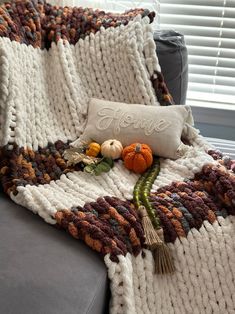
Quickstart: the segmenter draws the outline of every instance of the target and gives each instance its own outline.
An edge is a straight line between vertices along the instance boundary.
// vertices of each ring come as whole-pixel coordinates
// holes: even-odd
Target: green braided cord
[[[159,218],[156,214],[154,209],[149,199],[150,194],[152,186],[155,180],[159,173],[160,169],[160,164],[159,159],[155,159],[152,165],[138,180],[134,188],[133,199],[136,207],[139,208],[139,206],[144,205],[152,222],[153,226],[157,229],[161,228],[160,227],[160,222]]]
[[[145,173],[140,176],[136,184],[135,185],[133,193],[133,197],[134,203],[137,208],[142,205],[143,205],[141,199],[141,189],[146,179],[147,178],[150,171],[150,168],[149,170],[145,172]]]
[[[150,169],[149,175],[142,186],[141,193],[141,198],[144,205],[152,222],[153,226],[157,229],[161,228],[160,227],[160,222],[159,218],[156,214],[154,209],[149,199],[152,186],[153,185],[156,178],[159,173],[160,169],[160,164],[159,159],[156,159]]]

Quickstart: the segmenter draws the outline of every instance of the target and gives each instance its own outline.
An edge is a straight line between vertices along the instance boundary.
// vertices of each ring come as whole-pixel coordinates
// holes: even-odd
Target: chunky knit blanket
[[[82,240],[93,249],[103,255],[110,279],[112,296],[110,306],[110,313],[179,313],[235,313],[235,177],[230,169],[231,161],[212,149],[200,135],[188,139],[191,149],[187,155],[177,160],[161,159],[161,170],[152,188],[151,201],[164,229],[164,237],[171,251],[176,269],[173,274],[159,275],[154,272],[154,261],[151,252],[145,248],[143,227],[132,203],[133,188],[139,176],[125,170],[122,162],[118,161],[110,172],[95,177],[67,164],[63,157],[64,150],[82,134],[86,120],[88,102],[91,97],[116,101],[149,105],[166,105],[172,102],[163,79],[155,52],[152,30],[149,24],[153,15],[143,10],[134,10],[121,15],[114,15],[91,9],[53,7],[40,0],[17,0],[0,7],[0,167],[0,177],[3,188],[12,200],[39,215],[47,222],[66,230],[74,237]]]

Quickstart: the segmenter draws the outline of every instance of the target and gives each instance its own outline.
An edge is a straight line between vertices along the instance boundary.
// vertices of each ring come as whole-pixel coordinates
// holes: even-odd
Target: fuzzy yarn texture
[[[101,254],[107,267],[112,295],[110,305],[110,313],[130,314],[197,313],[235,313],[235,177],[231,169],[231,162],[215,151],[197,132],[188,130],[185,135],[191,147],[185,156],[176,160],[160,159],[160,172],[152,187],[151,202],[161,222],[165,239],[172,253],[176,270],[173,275],[156,275],[152,253],[145,248],[143,227],[132,202],[133,189],[139,177],[125,169],[122,161],[117,161],[111,171],[96,177],[82,171],[79,167],[68,166],[63,157],[64,150],[82,134],[87,118],[87,106],[91,97],[114,101],[144,104],[150,106],[171,105],[171,99],[160,71],[150,22],[153,15],[144,10],[133,10],[124,14],[114,15],[92,9],[54,7],[40,0],[15,0],[0,7],[0,180],[4,190],[12,200],[39,215],[47,222],[69,232],[73,237],[83,240],[87,245]]]

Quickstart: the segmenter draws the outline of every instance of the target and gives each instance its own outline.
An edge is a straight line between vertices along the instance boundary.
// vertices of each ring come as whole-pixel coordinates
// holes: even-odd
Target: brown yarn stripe
[[[223,166],[219,164],[217,165],[207,165],[203,167],[202,171],[196,174],[194,179],[183,182],[173,182],[172,184],[159,189],[151,195],[151,200],[156,212],[160,218],[164,231],[165,240],[168,242],[174,242],[179,237],[186,237],[189,231],[193,228],[200,229],[204,221],[208,221],[212,224],[219,216],[226,217],[229,215],[235,215],[235,175]]]
[[[182,182],[175,182],[170,185],[159,189],[151,195],[151,201],[161,221],[166,242],[174,243],[177,238],[187,237],[189,231],[193,228],[200,229],[205,221],[207,221],[212,224],[220,217],[226,217],[229,215],[235,215],[235,176],[223,166],[219,165],[208,165],[203,167],[202,171],[195,176],[195,179]],[[69,210],[62,210],[57,212],[55,216],[58,226],[67,231],[74,237],[78,239],[82,239],[86,244],[103,255],[110,253],[112,261],[117,261],[117,255],[124,255],[128,252],[136,256],[144,246],[144,236],[142,227],[133,205],[129,201],[124,202],[114,197],[99,198],[96,202],[87,203],[82,207],[75,207]]]
[[[79,166],[72,167],[68,167],[66,161],[63,157],[63,151],[69,147],[69,143],[65,143],[60,140],[53,144],[49,143],[47,147],[39,148],[36,152],[30,149],[26,149],[15,144],[13,145],[13,149],[8,149],[7,146],[0,148],[0,181],[6,194],[10,194],[12,192],[17,195],[17,186],[26,186],[27,184],[32,185],[47,184],[51,182],[51,180],[55,180],[59,179],[61,175],[76,170],[80,170]]]
[[[98,198],[96,202],[87,203],[82,207],[75,207],[69,210],[58,211],[55,216],[57,222],[57,226],[69,232],[75,239],[81,239],[90,247],[98,252],[103,256],[109,253],[112,260],[118,262],[117,255],[124,255],[128,252],[135,256],[139,254],[143,246],[144,248],[144,233],[139,219],[133,206],[130,202],[121,200],[115,197],[108,197]]]
[[[14,0],[0,6],[0,37],[7,37],[15,41],[36,47],[45,48],[49,48],[52,42],[56,42],[60,39],[66,40],[71,44],[76,44],[80,38],[84,38],[91,33],[95,33],[100,30],[101,26],[105,28],[118,26],[122,24],[125,25],[136,16],[140,14],[143,17],[148,16],[151,22],[154,20],[155,13],[148,10],[140,9],[131,10],[121,14],[106,13],[101,10],[94,10],[90,8],[74,7],[68,7],[54,6],[42,0]]]

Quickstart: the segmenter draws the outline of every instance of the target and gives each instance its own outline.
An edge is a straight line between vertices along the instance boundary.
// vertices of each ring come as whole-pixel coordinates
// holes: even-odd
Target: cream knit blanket
[[[150,78],[155,72],[160,70],[156,55],[152,31],[147,17],[142,19],[139,16],[126,25],[101,30],[95,34],[91,33],[73,45],[61,39],[48,50],[43,50],[2,37],[0,39],[0,85],[1,91],[0,108],[1,180],[5,190],[15,202],[28,208],[51,224],[59,224],[74,236],[82,239],[93,248],[103,254],[111,284],[112,297],[110,305],[110,313],[178,314],[203,313],[235,313],[235,217],[235,181],[233,175],[205,152],[210,148],[200,135],[192,141],[192,149],[188,155],[175,161],[165,159],[161,161],[161,169],[152,189],[164,229],[169,238],[168,242],[172,253],[176,269],[173,275],[155,275],[154,270],[154,261],[150,251],[143,249],[143,237],[140,223],[125,200],[132,200],[133,189],[138,176],[127,171],[120,160],[109,173],[95,177],[83,172],[68,168],[62,157],[63,150],[68,147],[67,142],[76,140],[83,132],[87,111],[87,105],[91,97],[130,103],[139,103],[147,105],[159,105]],[[123,231],[131,239],[128,245],[114,228],[110,230],[102,225],[103,212],[128,227],[128,231]],[[198,201],[199,207],[194,213],[189,204]],[[86,231],[88,225],[96,228],[97,235]],[[104,202],[102,198],[108,195],[117,198]],[[174,186],[173,181],[181,182],[186,179],[193,180]],[[80,234],[79,226],[88,233]],[[124,207],[128,210],[130,217],[123,211]],[[216,198],[220,192],[220,201]],[[167,202],[174,205],[168,207]],[[115,207],[116,200],[119,205]]]

